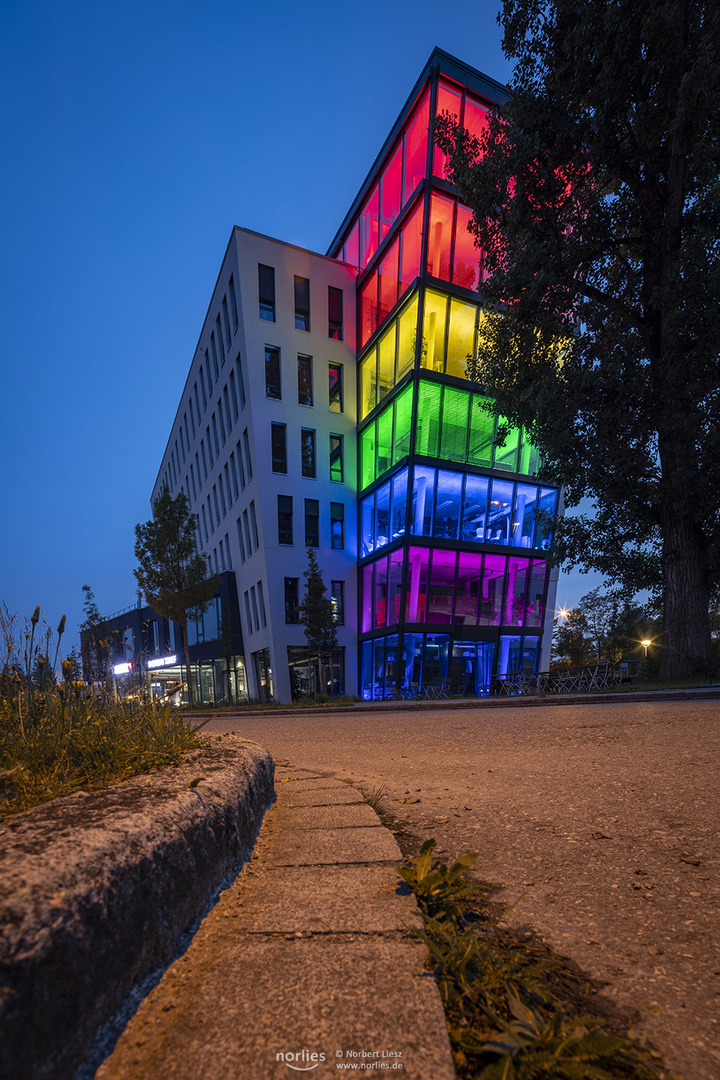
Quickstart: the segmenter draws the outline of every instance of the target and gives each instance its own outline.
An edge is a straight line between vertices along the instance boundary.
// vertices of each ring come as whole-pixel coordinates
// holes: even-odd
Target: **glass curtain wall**
[[[431,117],[448,111],[477,139],[483,134],[492,102],[448,77],[440,60],[417,95],[377,171],[336,255],[358,267],[359,579],[362,691],[369,699],[442,693],[481,695],[489,692],[493,679],[510,672],[536,670],[548,583],[548,557],[559,491],[539,480],[540,458],[527,433],[497,418],[480,382],[489,315],[482,309],[483,257],[470,228],[471,214],[448,184],[446,155],[433,146],[428,131]],[[498,424],[509,427],[501,443],[498,438]]]

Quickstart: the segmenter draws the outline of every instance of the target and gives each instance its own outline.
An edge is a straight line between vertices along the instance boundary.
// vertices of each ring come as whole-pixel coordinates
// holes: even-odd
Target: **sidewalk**
[[[356,789],[303,769],[276,768],[277,801],[267,815],[251,860],[201,925],[187,952],[175,962],[138,1010],[111,1055],[97,1072],[97,1080],[200,1080],[275,1080],[302,1071],[318,1078],[345,1075],[401,1074],[409,1080],[454,1080],[455,1075],[441,1001],[433,978],[425,968],[426,948],[408,933],[421,922],[413,896],[400,894],[395,864],[402,859],[395,840]]]

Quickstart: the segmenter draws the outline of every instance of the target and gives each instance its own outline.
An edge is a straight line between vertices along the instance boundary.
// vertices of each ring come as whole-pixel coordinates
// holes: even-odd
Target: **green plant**
[[[420,854],[407,865],[398,868],[399,874],[414,891],[424,912],[436,918],[449,911],[449,904],[467,894],[468,885],[462,880],[462,876],[478,858],[478,854],[468,853],[462,856],[448,869],[444,863],[432,863],[432,853],[436,845],[435,839],[429,839],[422,846]]]
[[[550,983],[554,972],[560,965],[558,961],[540,959],[534,949],[508,948],[499,929],[487,918],[471,920],[464,909],[471,889],[461,878],[478,857],[467,853],[448,868],[444,863],[432,861],[435,839],[424,842],[419,856],[397,870],[415,893],[423,915],[424,929],[418,933],[429,949],[429,957],[445,1007],[449,1031],[459,1075],[468,1080],[650,1080],[659,1076],[651,1052],[634,1047],[628,1038],[604,1031],[598,1018],[569,1014],[556,1000]]]
[[[367,790],[361,789],[364,799],[373,810],[377,810],[382,800],[388,793],[388,789],[386,785],[379,785]]]

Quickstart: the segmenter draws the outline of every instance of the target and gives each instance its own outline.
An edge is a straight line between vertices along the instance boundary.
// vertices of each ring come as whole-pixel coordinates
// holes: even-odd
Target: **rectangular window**
[[[250,590],[251,603],[254,620],[256,629],[259,629],[260,623],[258,616],[258,610],[256,596],[256,589],[253,585]]]
[[[227,383],[223,389],[223,400],[224,412],[228,433],[231,431],[233,422],[231,418],[230,409],[228,390]],[[230,376],[232,380],[233,376],[231,371]]]
[[[204,542],[208,542],[209,534],[207,523],[206,513],[204,503],[201,506],[201,516],[202,524],[204,532]]]
[[[260,580],[257,584],[258,603],[260,616],[260,623],[263,628],[266,627],[266,613],[264,599],[264,593],[262,583]]]
[[[237,420],[239,413],[235,379],[234,372],[231,370],[229,378],[230,398],[232,409],[232,423]]]
[[[253,543],[253,550],[257,550],[259,546],[259,541],[256,512],[254,501],[251,501],[249,505],[251,527]]]
[[[228,290],[229,291],[233,325],[233,329],[237,331],[238,325],[238,315],[237,302],[234,284],[233,275],[230,275]]]
[[[232,452],[229,459],[230,467],[230,473],[232,485],[233,499],[236,500],[239,496],[239,490],[236,464],[235,457],[235,452]]]
[[[249,558],[252,553],[252,547],[250,535],[249,525],[248,510],[243,510],[243,523],[247,555]]]
[[[203,409],[205,409],[207,405],[207,400],[205,388],[204,374],[202,364],[199,370],[200,382],[203,404]],[[207,349],[206,351],[206,357],[207,355]],[[198,418],[200,423],[200,416],[199,418]]]
[[[274,268],[261,264],[258,265],[259,288],[259,315],[262,320],[275,322],[275,275]]]
[[[343,412],[342,364],[330,364],[329,365],[329,407],[331,411],[341,413]]]
[[[248,479],[252,479],[253,474],[248,433],[246,428],[243,433],[243,443],[245,454],[245,459]]]
[[[192,491],[193,503],[197,497],[195,483],[193,465],[191,462],[189,472],[190,484]]]
[[[240,553],[241,562],[244,562],[246,558],[245,544],[243,536],[241,517],[238,517],[237,522],[237,531]]]
[[[298,372],[298,404],[309,406],[313,406],[312,364],[312,357],[299,354],[297,358]]]
[[[298,606],[299,602],[299,578],[285,577],[284,586],[285,620],[286,624],[297,624],[299,620]]]
[[[295,328],[299,330],[310,331],[310,284],[309,279],[301,277],[295,276],[294,281],[295,311]]]
[[[211,332],[210,341],[213,366],[214,379],[217,381],[219,374],[218,358],[214,332]],[[209,392],[212,393],[212,387],[209,385]],[[209,369],[208,371],[208,378],[209,376]]]
[[[225,535],[225,545],[226,549],[227,565],[228,569],[232,569],[232,564],[231,553],[230,549],[229,536],[227,532]]]
[[[206,500],[207,508],[208,520],[210,527],[210,532],[214,534],[214,529],[215,527],[213,517],[212,509],[211,504],[210,495],[209,493]]]
[[[225,356],[225,349],[220,318],[219,313],[216,319],[216,335],[218,352],[221,366],[224,364]],[[217,379],[219,373],[215,375]]]
[[[246,481],[245,478],[245,473],[243,463],[243,456],[240,442],[238,441],[236,449],[237,449],[237,462],[239,473],[240,489],[244,489]]]
[[[283,424],[271,423],[271,443],[272,471],[278,473],[287,473],[286,425]]]
[[[330,477],[331,481],[342,482],[344,473],[343,464],[343,436],[336,434],[330,434]]]
[[[237,381],[238,385],[239,401],[241,411],[245,406],[245,392],[244,381],[241,358],[239,354],[236,360]]]
[[[234,485],[235,494],[233,496],[233,488],[231,486],[229,466],[227,462],[224,466],[225,487],[229,504],[232,505],[232,503],[237,496],[236,491],[236,485]]]
[[[214,441],[215,457],[218,458],[220,451],[220,443],[218,437],[217,421],[215,413],[213,413],[211,418]]]
[[[200,466],[200,462],[198,452],[195,452],[195,460],[197,479],[198,488],[198,492],[200,492],[202,484],[202,474]]]
[[[278,543],[282,545],[293,545],[292,497],[283,495],[277,495],[278,515]]]
[[[222,439],[222,445],[225,444],[227,436],[222,404],[222,401],[219,397],[217,405],[217,410],[220,424],[220,428]]]
[[[301,443],[302,477],[316,478],[316,433],[314,429],[303,429],[301,431]]]
[[[335,620],[338,625],[345,625],[344,602],[344,581],[331,581],[331,603]]]
[[[277,400],[281,399],[280,362],[280,350],[273,347],[265,346],[265,367],[266,397]]]
[[[209,424],[206,428],[206,438],[207,444],[208,456],[210,463],[210,467],[211,469],[214,463],[213,450],[211,438]]]
[[[342,341],[343,339],[343,290],[330,286],[328,288],[328,330],[329,338]]]
[[[337,550],[344,550],[344,504],[331,502],[331,548]]]
[[[249,598],[249,594],[247,590],[244,593],[245,606],[247,622],[250,634],[253,632],[253,625],[250,608]]]
[[[220,523],[220,512],[219,503],[216,485],[214,484],[212,489],[213,495],[213,500],[215,508],[215,521],[217,527]]]
[[[211,398],[213,390],[212,378],[211,376],[209,354],[207,348],[205,351],[205,369],[207,386],[208,398]],[[217,369],[217,363],[215,365]]]
[[[227,298],[225,295],[222,301],[222,309],[224,326],[226,334],[226,349],[229,350],[231,342],[231,336]]]
[[[305,499],[304,503],[305,515],[305,547],[319,547],[319,501],[315,499]]]

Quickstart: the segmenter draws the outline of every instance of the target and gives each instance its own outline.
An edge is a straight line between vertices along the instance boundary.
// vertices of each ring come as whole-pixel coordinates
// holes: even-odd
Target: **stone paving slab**
[[[174,963],[144,1002],[97,1074],[97,1080],[183,1080],[276,1080],[300,1070],[326,1080],[350,1072],[385,1072],[414,1080],[456,1080],[443,1011],[435,980],[426,969],[427,949],[411,935],[410,926],[421,922],[413,896],[405,893],[394,865],[401,857],[392,835],[380,826],[327,828],[327,806],[319,806],[315,829],[310,826],[308,806],[292,807],[296,785],[277,783],[278,802],[267,815],[251,860],[203,922],[184,956]],[[345,798],[348,785],[326,779],[323,792]],[[341,802],[332,809],[358,810]],[[293,774],[280,768],[279,781]],[[343,1067],[365,1064],[364,1070]]]
[[[294,786],[288,785],[282,789],[283,799],[279,809],[291,807],[312,806],[333,806],[359,804],[365,804],[360,792],[355,788],[343,784],[332,788],[326,787],[307,790],[299,790]]]
[[[366,802],[357,803],[322,806],[294,807],[278,807],[277,814],[281,819],[292,818],[293,828],[319,828],[382,827],[378,816]]]
[[[351,863],[382,862],[396,863],[402,860],[401,852],[391,833],[383,828],[369,827],[350,827],[344,828],[310,830],[306,828],[294,830],[279,835],[268,863],[271,866],[331,865]]]
[[[448,1047],[443,1011],[434,981],[423,969],[426,953],[424,945],[406,940],[351,937],[260,941],[240,939],[230,946],[225,941],[215,956],[209,950],[201,960],[192,949],[144,1004],[110,1060],[98,1069],[97,1080],[196,1080],[200,1077],[226,1080],[286,1080],[294,1073],[278,1055],[293,1055],[294,1066],[309,1067],[313,1053],[319,1066],[310,1073],[319,1079],[344,1075],[340,1063],[374,1060],[401,1062],[405,1068],[386,1070],[407,1080],[454,1080],[455,1074]]]

